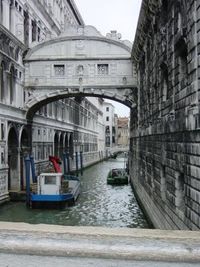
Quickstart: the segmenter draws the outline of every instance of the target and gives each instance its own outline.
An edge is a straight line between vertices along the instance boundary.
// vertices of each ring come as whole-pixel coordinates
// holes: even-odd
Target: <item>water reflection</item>
[[[5,221],[52,224],[66,225],[89,226],[122,227],[147,228],[149,227],[140,209],[139,208],[134,196],[130,185],[117,186],[107,185],[106,180],[107,174],[110,169],[124,167],[124,158],[118,158],[116,159],[103,162],[93,166],[85,170],[82,178],[81,176],[81,193],[75,205],[61,210],[42,210],[34,209],[36,210],[27,209],[24,203],[19,202],[6,204],[0,208],[0,220]]]

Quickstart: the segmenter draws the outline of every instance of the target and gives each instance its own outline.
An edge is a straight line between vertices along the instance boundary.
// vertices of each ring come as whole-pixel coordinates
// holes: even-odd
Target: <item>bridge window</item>
[[[107,75],[108,73],[108,64],[97,64],[97,66],[98,74],[103,75]]]
[[[54,65],[54,72],[56,76],[64,76],[65,72],[65,65],[61,64],[63,65]]]

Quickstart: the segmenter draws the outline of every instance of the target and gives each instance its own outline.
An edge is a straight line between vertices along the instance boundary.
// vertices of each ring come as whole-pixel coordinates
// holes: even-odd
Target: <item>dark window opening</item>
[[[32,42],[36,41],[37,29],[36,22],[34,21],[32,21]]]

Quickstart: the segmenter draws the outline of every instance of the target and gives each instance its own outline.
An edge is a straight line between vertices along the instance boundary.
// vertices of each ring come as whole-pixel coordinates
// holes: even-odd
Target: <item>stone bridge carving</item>
[[[115,100],[124,104],[130,107],[135,107],[137,99],[137,93],[136,80],[134,66],[131,60],[131,43],[127,41],[121,41],[119,35],[114,30],[104,38],[92,25],[83,27],[75,27],[71,28],[61,36],[56,38],[50,39],[36,46],[29,51],[25,59],[25,106],[27,110],[27,119],[32,119],[36,111],[42,106],[46,104],[62,98],[77,96],[90,96],[107,98]]]

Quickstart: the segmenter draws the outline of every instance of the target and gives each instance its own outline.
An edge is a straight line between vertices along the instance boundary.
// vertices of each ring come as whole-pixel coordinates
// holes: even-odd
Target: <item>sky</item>
[[[137,25],[138,18],[141,4],[142,0],[74,0],[84,21],[86,25],[93,25],[104,35],[112,30],[116,30],[122,34],[122,40],[128,40],[133,42]],[[121,117],[125,116],[129,116],[129,110],[130,109],[119,103],[111,101],[115,107],[115,112]],[[111,102],[109,99],[105,101]]]

